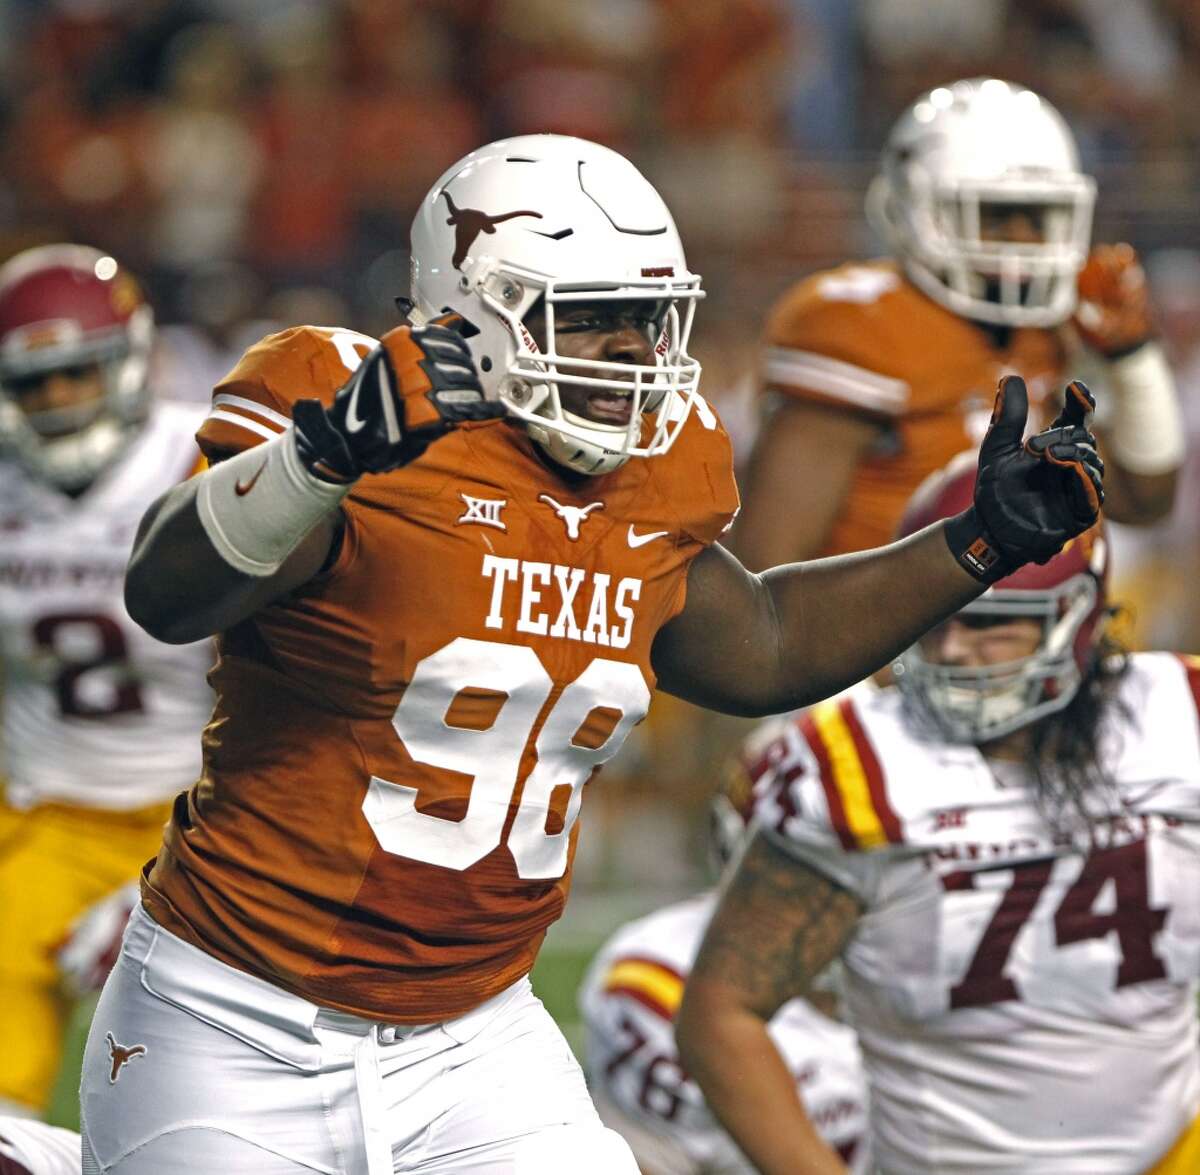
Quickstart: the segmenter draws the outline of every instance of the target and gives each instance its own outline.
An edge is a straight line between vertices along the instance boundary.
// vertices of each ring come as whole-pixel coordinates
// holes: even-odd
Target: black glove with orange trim
[[[1103,499],[1103,465],[1085,420],[1096,404],[1086,385],[1074,380],[1066,388],[1064,409],[1049,428],[1022,442],[1029,407],[1025,381],[1013,375],[1001,378],[990,427],[981,445],[973,506],[947,521],[944,534],[952,552],[966,570],[985,584],[992,584],[1028,562],[1046,563],[1070,539],[1096,524]]]
[[[462,320],[448,316],[421,327],[401,326],[387,332],[336,394],[328,410],[317,399],[298,401],[292,409],[298,456],[318,479],[337,484],[352,482],[365,473],[380,473],[403,466],[420,456],[431,443],[462,422],[496,418],[505,414],[501,403],[486,401],[470,351],[453,324]]]

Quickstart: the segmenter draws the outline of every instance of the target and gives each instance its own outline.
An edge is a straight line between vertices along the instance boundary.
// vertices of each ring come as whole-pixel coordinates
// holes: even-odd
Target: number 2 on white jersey
[[[391,723],[413,761],[472,777],[466,813],[458,820],[416,811],[417,789],[372,776],[362,810],[381,847],[387,852],[457,870],[466,869],[498,847],[534,726],[555,685],[535,652],[527,647],[460,637],[419,662]],[[612,756],[648,708],[651,694],[637,665],[597,658],[563,691],[547,715],[533,748],[537,759],[525,782],[507,844],[521,878],[557,878],[565,872],[571,831],[582,803],[582,788],[596,768]],[[451,726],[445,719],[455,698],[468,688],[506,695],[491,725],[482,730]],[[596,709],[620,713],[614,728],[599,746],[585,745],[578,739],[586,718]],[[566,786],[571,791],[561,829],[552,833],[545,830],[554,790]]]

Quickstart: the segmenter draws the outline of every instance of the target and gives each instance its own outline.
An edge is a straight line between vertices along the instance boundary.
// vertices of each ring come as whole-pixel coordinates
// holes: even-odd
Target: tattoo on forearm
[[[781,851],[759,833],[748,847],[720,902],[691,974],[739,987],[748,1007],[768,1019],[784,1002],[805,992],[815,977],[839,954],[862,912],[858,900],[840,886]]]

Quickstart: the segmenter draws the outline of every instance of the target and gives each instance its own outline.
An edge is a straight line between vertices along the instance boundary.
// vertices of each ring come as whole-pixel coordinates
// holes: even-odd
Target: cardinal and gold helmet
[[[12,258],[0,270],[0,450],[13,456],[37,476],[69,492],[86,486],[113,460],[137,432],[148,410],[148,367],[154,332],[153,313],[135,281],[112,257],[86,246],[61,244],[32,248]],[[39,392],[50,379],[94,382],[94,390],[50,404]]]

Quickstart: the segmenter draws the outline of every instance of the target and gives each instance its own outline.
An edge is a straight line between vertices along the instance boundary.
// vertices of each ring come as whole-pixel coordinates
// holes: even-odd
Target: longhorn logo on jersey
[[[602,509],[604,504],[600,502],[593,502],[584,507],[576,507],[568,505],[561,505],[551,495],[542,493],[538,500],[547,504],[553,509],[556,515],[562,519],[566,527],[568,538],[573,541],[578,540],[580,533],[580,527],[593,510]]]
[[[459,270],[473,243],[481,232],[495,234],[495,225],[517,217],[532,217],[541,219],[543,214],[530,210],[517,210],[493,216],[475,209],[458,209],[447,190],[443,189],[440,194],[445,198],[451,214],[446,223],[455,228],[455,248],[452,258],[452,265]]]

